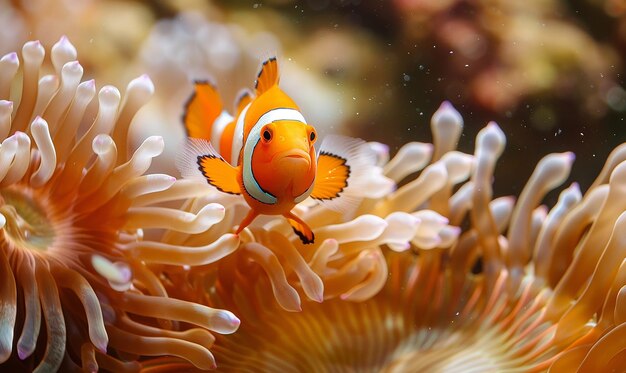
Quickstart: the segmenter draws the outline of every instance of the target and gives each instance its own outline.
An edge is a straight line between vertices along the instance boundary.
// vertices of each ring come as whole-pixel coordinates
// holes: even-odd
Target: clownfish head
[[[314,127],[305,123],[303,119],[297,118],[300,114],[294,109],[275,109],[265,114],[271,117],[275,115],[275,119],[259,126],[258,140],[251,158],[251,166],[256,180],[263,189],[274,195],[286,193],[295,198],[306,192],[314,181],[316,170],[316,152],[314,146],[317,139],[317,134]]]
[[[317,138],[317,133],[313,127],[304,123],[288,120],[281,120],[269,123],[262,127],[260,131],[260,145],[257,145],[257,151],[263,153],[263,157],[267,160],[271,168],[286,168],[294,172],[301,172],[309,169],[312,163],[315,163],[315,153],[314,144]]]

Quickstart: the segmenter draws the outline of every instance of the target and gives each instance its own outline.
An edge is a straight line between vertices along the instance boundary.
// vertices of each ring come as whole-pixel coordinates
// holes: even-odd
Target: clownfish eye
[[[312,126],[308,126],[308,135],[309,141],[312,145],[314,143],[317,137],[316,131],[315,130]]]
[[[271,141],[272,137],[272,131],[268,128],[264,128],[262,132],[262,137],[264,141],[265,142],[267,143]]]

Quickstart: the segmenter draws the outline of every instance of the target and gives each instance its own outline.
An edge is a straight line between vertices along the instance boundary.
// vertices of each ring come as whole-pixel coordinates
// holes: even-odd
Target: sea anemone
[[[304,246],[280,219],[267,218],[244,232],[241,249],[216,263],[190,269],[162,268],[172,283],[165,286],[177,296],[233,311],[243,322],[236,334],[217,337],[212,349],[221,371],[382,371],[395,372],[418,371],[529,371],[580,372],[622,370],[625,362],[626,290],[626,196],[626,144],[611,153],[602,172],[584,195],[576,182],[564,189],[552,210],[540,204],[548,192],[566,181],[575,156],[570,152],[548,155],[540,161],[518,199],[492,196],[493,172],[505,145],[505,135],[495,123],[489,123],[477,136],[474,155],[454,151],[462,129],[462,116],[446,101],[432,118],[434,144],[410,143],[401,148],[393,159],[387,161],[385,147],[375,143],[368,144],[378,156],[379,168],[373,168],[362,202],[352,215],[335,213],[321,206],[299,205],[298,212],[315,229],[316,244]],[[237,198],[212,194],[188,202],[190,212],[215,199],[228,207],[225,219],[206,233],[175,238],[191,245],[214,240],[242,215]],[[163,358],[145,363],[156,368],[183,367],[178,360]],[[385,177],[400,185],[394,192],[375,193],[376,182],[384,186]],[[301,301],[300,292],[312,301]]]
[[[204,206],[197,214],[156,206],[160,202],[193,197],[201,193],[196,186],[163,174],[144,174],[154,158],[164,150],[162,137],[147,137],[137,149],[128,149],[127,132],[134,115],[153,93],[154,87],[146,75],[129,82],[123,101],[118,89],[112,86],[101,87],[95,103],[96,87],[93,80],[81,82],[83,69],[77,60],[76,48],[64,37],[51,48],[51,67],[43,65],[45,50],[39,41],[27,42],[22,49],[21,60],[15,52],[0,58],[0,232],[0,367],[47,371],[79,369],[120,371],[140,369],[137,356],[177,355],[204,369],[214,367],[214,361],[209,349],[214,339],[210,331],[229,333],[237,329],[240,321],[231,313],[169,297],[161,279],[150,268],[165,263],[206,264],[220,257],[211,245],[200,248],[166,245],[143,238],[159,235],[158,228],[170,232],[200,233],[224,217],[224,208],[216,204]],[[229,233],[215,240],[222,256],[238,247],[239,238]],[[44,68],[52,74],[39,77]]]
[[[546,194],[566,181],[574,158],[572,153],[551,154],[542,159],[516,202],[512,197],[493,198],[492,187],[495,164],[505,147],[505,134],[492,122],[478,134],[474,155],[455,151],[464,121],[450,103],[444,103],[432,118],[433,144],[410,142],[389,161],[388,148],[380,143],[363,143],[369,150],[371,168],[351,170],[353,208],[338,213],[307,200],[294,209],[315,230],[315,244],[303,245],[282,217],[260,217],[238,237],[230,233],[247,209],[240,197],[226,195],[192,180],[176,180],[167,174],[144,174],[164,145],[161,137],[148,137],[135,150],[129,146],[128,129],[135,114],[151,95],[154,87],[146,75],[129,82],[123,101],[117,88],[105,85],[97,96],[94,81],[80,82],[83,72],[70,41],[63,37],[51,50],[51,74],[40,77],[45,51],[39,42],[27,42],[22,50],[20,86],[20,60],[15,52],[0,58],[0,210],[2,226],[0,258],[0,368],[107,371],[214,369],[238,371],[322,371],[345,370],[382,371],[608,371],[622,369],[626,361],[626,213],[626,144],[616,148],[585,195],[576,183],[564,189],[552,210],[540,204]],[[180,210],[159,205],[183,200]]]

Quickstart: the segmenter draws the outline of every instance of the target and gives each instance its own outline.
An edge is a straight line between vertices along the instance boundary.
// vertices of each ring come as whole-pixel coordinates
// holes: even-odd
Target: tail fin
[[[273,86],[278,84],[279,80],[278,65],[276,57],[272,57],[265,61],[264,61],[261,69],[256,80],[255,85],[257,96],[265,92]]]
[[[223,104],[214,84],[208,81],[194,81],[194,91],[186,103],[183,117],[183,121],[188,137],[203,139],[209,141],[211,136],[212,126],[215,120],[223,112]]]

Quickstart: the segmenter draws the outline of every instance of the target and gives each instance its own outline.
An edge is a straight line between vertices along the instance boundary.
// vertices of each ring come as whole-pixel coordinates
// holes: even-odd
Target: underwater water
[[[620,0],[530,1],[397,0],[133,1],[0,1],[0,214],[0,371],[40,371],[171,372],[211,370],[241,372],[625,372],[626,367],[626,7]]]

